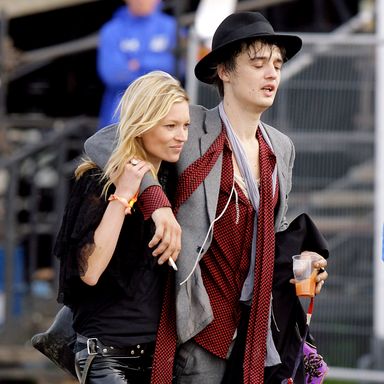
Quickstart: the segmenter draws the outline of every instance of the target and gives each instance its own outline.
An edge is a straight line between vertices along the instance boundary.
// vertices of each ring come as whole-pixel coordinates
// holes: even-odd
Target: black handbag
[[[294,219],[286,230],[276,234],[276,250],[273,299],[274,303],[284,303],[284,305],[274,305],[274,314],[279,324],[280,334],[287,334],[287,328],[293,329],[292,324],[296,324],[301,335],[301,342],[286,343],[284,338],[278,339],[277,346],[280,353],[285,357],[287,366],[291,369],[289,373],[290,377],[282,380],[282,384],[300,383],[313,384],[321,384],[328,370],[326,363],[313,344],[314,341],[310,332],[306,314],[299,299],[296,295],[294,287],[288,283],[292,276],[292,255],[300,253],[305,250],[315,251],[327,259],[329,255],[328,243],[309,216],[304,213]],[[290,321],[278,321],[287,318],[287,313],[294,317]]]
[[[75,368],[75,354],[73,349],[76,339],[76,334],[72,326],[73,313],[69,307],[63,306],[57,314],[52,324],[47,331],[34,335],[31,339],[31,345],[43,354],[59,367],[77,379]]]

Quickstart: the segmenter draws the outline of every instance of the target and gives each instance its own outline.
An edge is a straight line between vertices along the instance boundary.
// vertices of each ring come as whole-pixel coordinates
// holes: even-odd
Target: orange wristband
[[[126,198],[118,196],[119,195],[113,194],[109,196],[108,201],[113,201],[117,200],[118,201],[126,208],[125,211],[125,215],[130,214],[131,214],[131,209],[136,201],[137,201],[138,193],[139,192],[137,192],[132,199],[128,201]]]

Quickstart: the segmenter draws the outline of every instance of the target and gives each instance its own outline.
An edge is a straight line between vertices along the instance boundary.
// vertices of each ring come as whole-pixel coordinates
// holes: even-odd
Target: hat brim
[[[212,84],[214,82],[214,78],[216,71],[216,67],[222,57],[225,50],[230,48],[231,45],[240,41],[245,40],[244,38],[238,38],[218,47],[210,52],[205,56],[196,64],[194,72],[196,77],[201,81],[208,84]],[[285,61],[289,60],[299,52],[302,46],[302,41],[299,37],[294,35],[270,34],[257,34],[248,36],[246,39],[253,38],[257,38],[276,45],[285,49]]]

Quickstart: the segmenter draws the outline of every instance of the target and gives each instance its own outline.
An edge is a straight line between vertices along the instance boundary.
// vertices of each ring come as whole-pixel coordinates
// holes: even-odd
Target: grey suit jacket
[[[184,281],[194,268],[201,247],[207,234],[210,225],[215,218],[221,178],[222,162],[222,153],[208,176],[179,209],[177,219],[182,228],[182,248],[177,262],[178,268],[176,275],[176,315],[178,339],[181,344],[193,337],[208,325],[213,319],[212,309],[201,275],[201,271],[198,264],[191,277],[183,285],[179,284]],[[211,110],[207,110],[201,106],[190,106],[191,123],[188,140],[185,145],[177,166],[179,174],[192,163],[203,155],[220,133],[222,126],[217,107]],[[279,185],[279,206],[275,219],[275,232],[284,230],[288,224],[285,217],[287,209],[287,200],[291,187],[292,169],[295,155],[293,143],[288,137],[270,126],[263,124],[269,138],[276,156]],[[105,166],[115,142],[115,126],[109,126],[98,132],[85,142],[85,153],[101,167]],[[156,182],[149,174],[144,178],[141,188],[143,190]],[[204,256],[212,240],[212,231],[201,253],[200,258]]]

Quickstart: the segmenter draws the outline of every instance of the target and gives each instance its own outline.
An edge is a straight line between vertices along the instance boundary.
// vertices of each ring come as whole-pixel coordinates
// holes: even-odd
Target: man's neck
[[[227,103],[224,97],[223,104],[224,110],[229,120],[234,131],[241,141],[254,140],[256,135],[257,128],[260,122],[261,113],[255,113],[254,111],[250,111],[244,108],[235,103]]]

